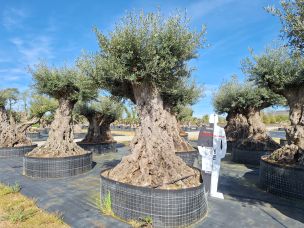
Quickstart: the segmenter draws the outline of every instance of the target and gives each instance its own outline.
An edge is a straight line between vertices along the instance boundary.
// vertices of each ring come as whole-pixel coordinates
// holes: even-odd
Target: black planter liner
[[[0,148],[0,158],[18,157],[22,157],[27,153],[33,150],[33,149],[38,146],[35,144],[30,146],[16,147],[4,147]]]
[[[23,159],[23,174],[30,177],[39,178],[58,178],[74,176],[80,174],[84,173],[92,169],[92,152],[82,155],[66,157],[58,158],[49,158],[29,157],[25,156]]]
[[[193,166],[195,162],[195,160],[198,160],[199,158],[199,154],[198,150],[194,150],[194,151],[181,152],[177,152],[175,153],[178,157],[182,158],[183,161],[189,166]]]
[[[260,186],[267,191],[281,196],[289,198],[289,197],[299,199],[304,199],[304,167],[287,167],[277,164],[273,164],[265,160],[261,159],[260,163],[260,167],[259,178]],[[266,156],[263,157],[266,158]]]
[[[203,183],[200,186],[192,188],[177,190],[166,190],[140,187],[122,183],[111,180],[101,175],[101,197],[102,201],[110,193],[112,210],[115,215],[127,221],[134,220],[141,220],[149,217],[152,218],[153,227],[157,228],[162,227],[170,228],[177,227],[186,227],[203,219],[207,213],[208,206]]]
[[[234,148],[236,143],[232,141],[227,141],[227,153],[232,153],[232,152]]]
[[[87,143],[79,143],[81,142],[77,143],[80,147],[87,151],[89,151],[97,154],[108,153],[115,152],[117,151],[116,148],[117,143],[116,142],[110,143],[91,144]]]
[[[26,133],[27,137],[29,137],[31,139],[37,139],[41,137],[40,132],[30,132]]]
[[[232,156],[232,161],[237,163],[244,164],[254,165],[258,165],[260,164],[260,160],[262,156],[271,154],[274,151],[272,150],[259,150],[261,151],[246,149],[242,149],[235,147],[234,147],[231,154]]]

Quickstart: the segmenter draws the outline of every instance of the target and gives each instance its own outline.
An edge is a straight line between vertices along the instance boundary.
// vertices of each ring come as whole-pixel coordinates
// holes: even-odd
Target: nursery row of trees
[[[295,1],[282,1],[282,10],[271,7],[266,8],[268,11],[279,17],[282,23],[282,36],[287,39],[287,44],[277,47],[267,48],[264,53],[259,55],[252,53],[251,57],[247,58],[242,61],[242,70],[247,77],[245,82],[239,82],[236,77],[232,77],[232,79],[221,86],[214,98],[214,105],[216,110],[220,113],[227,113],[227,122],[226,131],[229,140],[234,142],[240,147],[244,145],[257,146],[263,145],[264,148],[271,148],[275,149],[279,147],[267,136],[265,126],[262,121],[261,116],[261,111],[266,108],[272,106],[288,106],[290,111],[289,114],[290,126],[286,128],[287,137],[289,144],[275,151],[269,158],[275,161],[285,163],[300,164],[304,164],[304,92],[304,27],[303,21],[304,17],[304,0],[297,0]]]
[[[180,129],[177,116],[182,115],[183,108],[190,106],[198,100],[203,90],[190,80],[192,70],[188,66],[188,61],[197,57],[197,49],[203,47],[205,30],[197,31],[191,31],[189,27],[189,20],[183,15],[179,13],[166,19],[159,13],[138,14],[131,12],[118,23],[112,32],[106,35],[95,28],[100,50],[92,54],[84,54],[77,59],[74,66],[53,67],[43,62],[31,67],[30,72],[33,78],[35,93],[46,98],[56,100],[56,110],[52,111],[54,116],[46,143],[30,152],[26,156],[41,157],[61,157],[78,155],[87,153],[73,141],[73,116],[75,112],[86,117],[90,125],[88,133],[83,142],[90,143],[110,142],[114,139],[110,136],[109,125],[118,118],[123,110],[122,102],[127,100],[135,106],[139,125],[130,146],[132,153],[122,159],[120,163],[106,174],[112,179],[137,185],[163,188],[172,185],[179,187],[196,186],[200,184],[200,176],[199,172],[187,166],[180,158],[174,154],[178,151],[188,151],[193,149],[180,135]],[[15,136],[23,131],[10,120],[5,108],[9,99],[3,95],[2,109],[4,114],[1,126],[1,138],[6,140],[7,128],[12,129],[10,136],[18,141],[14,144],[1,144],[1,146],[17,146],[26,144]],[[109,97],[99,97],[104,91]],[[134,118],[135,114],[130,114],[128,118]]]

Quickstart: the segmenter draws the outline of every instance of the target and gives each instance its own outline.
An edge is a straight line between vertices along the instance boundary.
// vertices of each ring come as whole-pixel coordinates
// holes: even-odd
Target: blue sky
[[[222,82],[229,79],[232,74],[236,74],[243,78],[240,68],[240,61],[249,54],[248,49],[253,48],[258,54],[269,44],[275,40],[279,39],[280,24],[276,18],[266,13],[263,7],[269,5],[277,5],[279,0],[231,0],[159,1],[138,0],[120,1],[80,0],[76,1],[68,0],[64,1],[54,0],[45,1],[32,0],[0,1],[0,88],[15,87],[25,91],[32,83],[31,75],[27,73],[27,67],[36,63],[40,60],[47,60],[51,65],[73,64],[74,60],[81,54],[82,50],[95,51],[98,47],[95,35],[92,31],[92,27],[97,26],[102,32],[109,32],[115,23],[129,10],[135,10],[154,11],[159,7],[165,15],[177,9],[186,10],[191,18],[191,26],[199,30],[204,23],[207,27],[207,38],[210,48],[199,50],[199,58],[190,63],[197,69],[193,74],[194,79],[205,87],[205,96],[193,107],[195,116],[201,116],[213,111],[211,100],[212,94]]]

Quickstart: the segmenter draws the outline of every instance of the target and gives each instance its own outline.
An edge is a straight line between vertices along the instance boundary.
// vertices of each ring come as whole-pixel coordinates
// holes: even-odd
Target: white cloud
[[[23,9],[12,8],[8,8],[4,10],[2,17],[2,25],[7,29],[12,29],[18,27],[22,27],[22,23],[24,19],[28,16],[28,13]]]
[[[237,0],[202,0],[193,3],[187,7],[188,9],[187,11],[193,20],[200,18],[218,9],[223,6],[231,3]]]
[[[43,35],[39,35],[41,36],[37,36],[33,39],[29,38],[28,39],[16,37],[11,39],[10,41],[14,44],[17,50],[21,55],[20,59],[23,63],[27,65],[31,65],[36,64],[39,60],[44,59],[50,59],[54,57],[53,55],[52,42],[51,38],[47,36]]]

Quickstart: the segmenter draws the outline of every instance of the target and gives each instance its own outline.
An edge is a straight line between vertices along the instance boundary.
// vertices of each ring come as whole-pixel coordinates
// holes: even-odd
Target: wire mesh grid
[[[251,150],[245,150],[234,147],[232,150],[232,161],[238,163],[255,165],[259,165],[261,157],[265,155],[269,155],[272,151],[263,150],[259,151]]]
[[[152,219],[153,227],[162,227],[166,228],[177,227],[186,227],[202,219],[206,215],[208,206],[203,184],[199,187],[180,190],[163,190],[139,187],[119,183],[102,177],[101,180],[101,199],[103,199],[110,193],[112,208],[115,215],[127,221],[134,220],[143,220],[149,217]]]
[[[38,178],[56,178],[74,176],[88,171],[92,169],[92,153],[88,153],[83,155],[59,158],[46,158],[24,157],[23,160],[23,173],[27,176]]]
[[[176,152],[176,155],[181,158],[182,158],[183,161],[189,166],[193,166],[194,163],[197,158],[198,160],[199,153],[196,149],[195,151],[183,152]]]
[[[117,143],[115,142],[111,143],[106,143],[98,144],[94,144],[78,143],[78,145],[84,149],[84,150],[92,152],[97,154],[108,153],[115,152],[117,151],[116,148]]]
[[[278,195],[284,197],[288,197],[300,199],[304,199],[304,168],[294,168],[290,167],[286,168],[273,164],[267,162],[261,159],[260,170],[260,183],[261,187],[267,191]]]
[[[16,147],[0,148],[0,158],[17,157],[22,157],[27,153],[33,150],[38,145],[30,145],[32,146]]]

